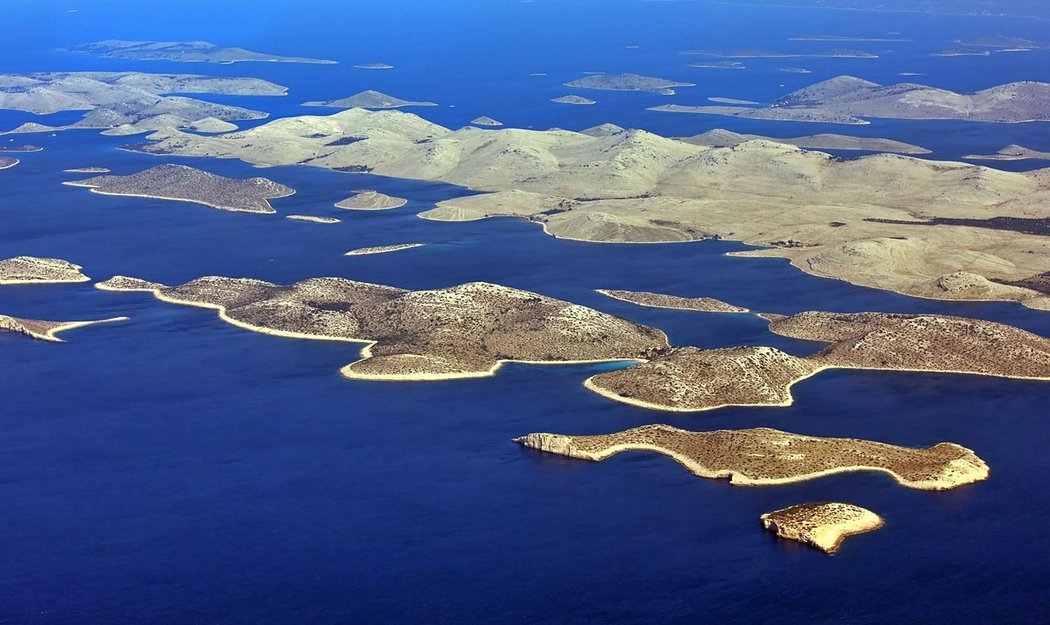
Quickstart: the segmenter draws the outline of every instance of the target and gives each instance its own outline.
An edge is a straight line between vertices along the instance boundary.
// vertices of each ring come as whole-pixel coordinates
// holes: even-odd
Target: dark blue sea
[[[966,376],[830,371],[798,385],[791,408],[732,408],[694,415],[650,412],[601,399],[580,386],[593,373],[615,366],[505,366],[494,378],[440,383],[371,383],[341,379],[338,369],[357,358],[358,345],[273,338],[226,325],[212,311],[162,304],[148,295],[101,292],[87,283],[0,289],[0,313],[61,321],[128,315],[132,321],[69,332],[61,346],[0,334],[0,619],[3,625],[511,624],[1044,624],[1050,622],[1050,384]],[[1048,22],[997,18],[735,7],[699,2],[449,0],[429,3],[401,0],[266,2],[7,1],[0,5],[0,71],[127,70],[262,77],[289,86],[288,97],[215,98],[284,116],[318,112],[298,104],[372,89],[442,104],[416,112],[451,128],[487,114],[513,127],[582,129],[605,121],[680,136],[720,127],[781,137],[831,131],[895,138],[930,147],[935,159],[990,152],[1012,142],[1050,151],[1050,124],[877,121],[859,128],[648,112],[655,103],[702,104],[711,95],[770,102],[781,94],[842,73],[892,83],[901,71],[927,74],[909,79],[964,92],[1022,79],[1050,81],[1050,50],[948,58],[928,56],[961,37],[1003,35],[1050,39]],[[177,160],[227,176],[265,175],[299,191],[275,202],[275,216],[225,213],[190,204],[103,196],[63,185],[66,167],[105,166],[125,174],[170,160],[116,149],[135,140],[79,131],[14,137],[46,148],[0,174],[0,259],[23,254],[71,259],[95,280],[123,274],[174,284],[203,275],[245,276],[285,283],[315,276],[339,276],[420,290],[482,279],[562,298],[665,329],[675,344],[711,347],[756,343],[806,355],[819,346],[771,335],[759,318],[640,308],[596,295],[596,287],[715,297],[757,310],[786,313],[804,310],[933,312],[992,319],[1050,336],[1050,314],[1007,303],[952,303],[916,299],[805,275],[781,260],[726,258],[744,245],[728,242],[652,245],[589,244],[555,239],[521,220],[435,223],[414,217],[440,200],[468,193],[456,187],[292,167],[258,170],[237,161]],[[972,448],[993,467],[989,481],[943,493],[907,490],[881,474],[851,474],[782,487],[746,488],[695,478],[666,457],[633,452],[596,464],[525,451],[510,440],[527,432],[604,433],[656,422],[697,430],[767,426],[805,434],[866,438],[916,447],[949,440]],[[104,38],[204,40],[271,53],[338,59],[340,65],[186,64],[108,60],[62,51],[63,47]],[[758,523],[761,512],[820,499],[849,501],[884,516],[884,530],[850,539],[835,557],[771,536]],[[597,92],[595,107],[550,104],[584,71],[629,71],[698,83],[674,95]],[[743,71],[690,68],[684,48],[809,51],[838,47],[875,51],[879,59],[747,59]],[[331,205],[362,186],[411,199],[405,208],[377,213],[342,212]],[[897,32],[909,42],[800,42],[787,37],[818,34],[881,36]],[[401,242],[428,242],[427,248],[347,259],[347,249]],[[3,110],[0,130],[30,121],[74,121],[75,112],[44,118]],[[285,220],[291,212],[341,217],[330,226]],[[394,64],[390,72],[353,69],[368,61]],[[784,66],[807,66],[812,75],[783,74]],[[1023,161],[997,165],[1020,170],[1040,165]]]

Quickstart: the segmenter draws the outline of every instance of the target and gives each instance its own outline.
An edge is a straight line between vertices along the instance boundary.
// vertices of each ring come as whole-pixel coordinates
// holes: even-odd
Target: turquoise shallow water
[[[238,330],[204,310],[164,305],[143,294],[105,293],[80,284],[3,288],[0,312],[56,320],[130,315],[131,322],[72,332],[63,346],[0,335],[0,500],[0,622],[9,623],[755,623],[1046,623],[1050,544],[1040,521],[1047,513],[1050,386],[978,377],[830,371],[796,386],[796,404],[784,409],[728,409],[697,415],[651,413],[604,400],[581,388],[583,378],[615,365],[548,367],[507,365],[492,379],[430,384],[349,383],[337,371],[358,354],[354,345],[279,339]],[[1,71],[48,69],[130,69],[262,76],[292,87],[288,98],[230,98],[277,115],[300,114],[299,101],[343,96],[367,87],[458,106],[420,109],[427,118],[455,127],[482,113],[518,126],[583,128],[606,120],[676,135],[720,127],[787,136],[830,129],[644,112],[654,102],[696,103],[711,95],[769,100],[785,90],[846,71],[880,81],[917,67],[938,85],[967,90],[1017,78],[1048,79],[1044,56],[934,59],[922,55],[957,37],[1003,31],[1036,37],[1044,26],[1014,21],[786,11],[764,14],[692,3],[447,3],[439,13],[409,2],[301,5],[235,13],[239,19],[221,21],[216,3],[179,3],[197,21],[160,19],[167,4],[101,2],[69,15],[55,3],[12,3],[0,11],[42,17],[50,28],[11,30]],[[165,160],[115,149],[127,141],[85,131],[23,139],[46,147],[0,175],[0,257],[22,254],[68,257],[97,279],[120,273],[173,283],[208,274],[257,277],[282,283],[327,274],[417,289],[484,279],[559,297],[663,328],[677,345],[765,344],[803,355],[817,346],[771,335],[755,317],[639,308],[594,294],[594,288],[640,289],[716,297],[757,310],[925,311],[993,319],[1050,336],[1050,316],[1014,305],[924,301],[807,276],[780,261],[727,258],[740,244],[598,245],[552,239],[532,225],[511,219],[454,224],[421,221],[414,214],[464,189],[291,167],[259,171],[237,161],[178,160],[213,172],[244,177],[263,174],[299,190],[275,203],[279,216],[228,214],[188,204],[100,196],[60,184],[68,167],[103,165],[125,174]],[[667,458],[628,453],[596,465],[522,450],[509,439],[530,431],[607,432],[658,421],[693,429],[758,427],[926,446],[946,439],[971,447],[993,467],[990,481],[943,494],[905,490],[883,475],[844,475],[786,487],[751,489],[692,477]],[[769,60],[740,73],[689,69],[676,52],[684,47],[802,47],[783,38],[807,32],[896,32],[917,38],[874,61],[814,60],[812,76],[781,75]],[[338,58],[340,66],[188,65],[111,62],[55,51],[58,46],[107,37],[200,38],[267,51]],[[846,500],[873,509],[888,520],[882,531],[853,539],[833,558],[763,533],[757,515],[795,502]],[[1050,150],[1048,126],[878,122],[855,131],[928,145],[938,158],[995,149],[1011,141]],[[676,96],[599,93],[594,108],[547,105],[564,81],[591,69],[637,71],[700,83]],[[373,214],[338,211],[331,204],[363,186],[411,199],[403,209]],[[346,259],[349,248],[406,241],[428,242],[428,247],[393,254]],[[290,212],[337,216],[344,221],[331,227],[285,220]],[[348,66],[378,60],[398,65],[392,72],[363,72]],[[0,111],[0,127],[8,128],[34,116]]]

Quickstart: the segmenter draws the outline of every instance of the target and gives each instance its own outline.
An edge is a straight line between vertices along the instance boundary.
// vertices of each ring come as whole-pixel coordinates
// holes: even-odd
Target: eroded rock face
[[[838,473],[862,471],[877,471],[889,474],[904,487],[925,490],[945,490],[987,479],[989,472],[988,465],[969,449],[952,443],[940,443],[928,448],[910,448],[859,439],[813,437],[764,428],[699,432],[683,430],[666,425],[648,425],[608,435],[578,436],[543,433],[530,434],[514,440],[522,445],[550,453],[599,462],[620,452],[634,450],[651,451],[667,455],[699,477],[721,479],[728,478],[731,484],[755,486],[781,484],[804,481]]]
[[[80,282],[87,281],[91,279],[82,273],[82,267],[65,260],[54,258],[45,258],[26,256],[20,256],[0,261],[0,285],[11,284],[18,284]]]
[[[864,508],[850,504],[834,502],[799,504],[764,514],[760,518],[765,528],[780,537],[811,545],[829,554],[835,553],[849,536],[875,531],[884,525],[883,519],[878,515]]]
[[[254,331],[282,336],[372,343],[362,352],[364,358],[343,368],[345,377],[385,380],[422,380],[490,376],[504,360],[551,363],[645,359],[669,348],[663,332],[590,309],[533,293],[478,281],[444,289],[413,291],[337,278],[315,278],[284,287],[257,280],[206,276],[174,288],[120,276],[99,284],[99,288],[114,290],[152,290],[162,301],[220,309],[222,319]]]

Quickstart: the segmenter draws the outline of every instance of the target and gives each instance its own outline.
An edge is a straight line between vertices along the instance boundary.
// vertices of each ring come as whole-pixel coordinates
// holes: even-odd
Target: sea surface
[[[697,414],[656,413],[608,401],[583,389],[584,378],[621,364],[574,366],[505,365],[494,378],[438,383],[379,383],[344,380],[337,370],[358,357],[358,345],[274,338],[232,327],[210,311],[160,303],[147,294],[101,292],[87,284],[2,287],[0,313],[60,321],[129,315],[131,321],[69,332],[60,346],[0,333],[0,621],[3,625],[520,623],[1043,624],[1050,622],[1050,498],[1050,384],[966,376],[857,371],[828,371],[794,387],[795,404],[787,408],[732,408]],[[1011,142],[1050,151],[1050,124],[874,121],[870,126],[829,126],[649,112],[645,107],[664,103],[701,104],[714,95],[763,101],[840,73],[890,83],[903,71],[927,74],[907,79],[966,92],[1020,79],[1050,81],[1050,50],[947,58],[928,56],[963,36],[1009,35],[1050,40],[1048,23],[1013,19],[735,7],[700,2],[552,1],[170,2],[14,2],[0,5],[0,71],[126,70],[262,77],[289,86],[288,97],[214,98],[284,116],[320,112],[299,107],[301,101],[339,98],[368,88],[443,105],[413,111],[452,128],[486,114],[512,127],[582,129],[605,121],[679,137],[719,127],[783,137],[834,131],[892,138],[927,146],[935,159],[991,152]],[[772,335],[757,317],[641,308],[593,293],[606,287],[714,297],[755,310],[788,313],[804,310],[931,312],[985,318],[1050,336],[1050,314],[1007,303],[957,303],[923,300],[808,276],[781,260],[726,257],[746,245],[719,241],[656,245],[591,244],[554,239],[522,220],[434,223],[414,216],[443,199],[470,193],[457,187],[293,167],[257,170],[239,161],[156,157],[117,149],[136,140],[78,131],[14,137],[46,148],[0,174],[0,259],[22,254],[66,258],[97,280],[121,273],[174,285],[203,275],[246,276],[284,283],[331,275],[422,290],[482,279],[566,299],[664,329],[678,346],[771,345],[802,355],[820,346]],[[772,427],[805,434],[864,438],[917,447],[948,440],[972,448],[993,468],[990,480],[946,493],[908,490],[883,474],[849,474],[781,487],[747,488],[696,478],[664,456],[631,452],[594,464],[525,450],[510,440],[527,432],[606,433],[658,421],[689,429]],[[60,183],[82,177],[63,169],[104,165],[120,175],[172,160],[228,176],[264,175],[297,189],[272,216],[226,213],[191,204],[98,195]],[[887,519],[883,530],[850,539],[834,558],[763,532],[757,516],[780,506],[835,499],[868,507]],[[272,53],[337,59],[340,65],[190,64],[105,60],[60,49],[105,38],[203,40]],[[879,59],[746,59],[742,71],[691,68],[682,48],[818,51],[838,46],[877,52]],[[561,85],[587,71],[629,71],[698,83],[671,95],[576,91]],[[405,208],[373,213],[342,211],[332,205],[362,187],[410,199]],[[909,42],[797,42],[787,37],[816,34],[884,36],[895,31]],[[424,248],[375,256],[343,257],[353,247],[425,242]],[[0,130],[31,120],[55,123],[78,118],[1,111]],[[559,106],[548,99],[577,92],[600,101],[589,107]],[[287,221],[291,213],[341,217],[337,226]],[[394,64],[388,72],[352,68],[369,61]],[[996,163],[997,167],[1026,170],[1039,162]],[[783,74],[784,66],[810,67],[809,75]]]

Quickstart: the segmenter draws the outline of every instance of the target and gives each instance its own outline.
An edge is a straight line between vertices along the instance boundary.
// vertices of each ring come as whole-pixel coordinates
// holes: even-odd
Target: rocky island
[[[503,123],[490,117],[486,116],[482,116],[474,119],[470,122],[473,125],[477,126],[496,127],[503,126]]]
[[[988,465],[971,450],[952,443],[940,443],[928,448],[911,448],[858,439],[813,437],[767,428],[706,431],[688,431],[665,425],[647,425],[608,435],[575,436],[545,433],[533,433],[513,440],[523,446],[553,454],[599,462],[624,451],[646,451],[666,455],[698,477],[712,479],[728,479],[730,484],[740,486],[771,486],[806,481],[840,473],[870,471],[886,473],[904,487],[923,490],[947,490],[987,479],[989,471]]]
[[[405,206],[409,200],[387,195],[374,190],[357,190],[354,195],[343,200],[335,204],[336,207],[349,210],[387,210],[399,208]]]
[[[760,519],[766,529],[785,539],[797,541],[817,548],[829,554],[835,554],[847,537],[879,530],[884,524],[883,519],[873,512],[855,505],[837,502],[799,504],[761,515]]]
[[[56,335],[66,331],[88,326],[105,323],[127,321],[129,317],[118,317],[99,320],[59,322],[20,318],[0,314],[0,332],[11,332],[21,334],[30,338],[51,342],[65,342]]]
[[[0,170],[8,169],[14,167],[20,163],[19,159],[7,157],[0,156]]]
[[[973,160],[1009,161],[1018,160],[1050,160],[1050,152],[1036,150],[1015,144],[1011,144],[1000,149],[994,154],[981,155],[977,154],[971,154],[963,156],[964,159]]]
[[[674,95],[674,88],[695,86],[694,83],[681,82],[665,79],[628,73],[618,74],[591,74],[564,84],[569,87],[576,88],[615,91],[645,91],[668,95]]]
[[[422,247],[426,244],[420,243],[405,243],[403,244],[397,244],[381,246],[362,247],[346,252],[344,256],[353,256],[370,255],[395,252]]]
[[[337,218],[317,216],[292,214],[285,217],[290,220],[324,224],[334,224],[342,222]]]
[[[0,153],[31,153],[43,151],[43,148],[35,145],[16,145],[6,146],[0,145]]]
[[[794,384],[826,368],[815,361],[790,355],[772,347],[742,346],[707,350],[691,347],[677,347],[649,361],[627,368],[600,374],[587,379],[584,386],[602,397],[641,408],[677,412],[699,412],[731,406],[787,406],[794,402],[790,390]]]
[[[101,57],[142,61],[209,62],[227,64],[242,62],[264,62],[326,64],[335,64],[337,61],[266,54],[235,47],[220,47],[210,42],[200,41],[167,42],[163,41],[138,41],[111,39],[74,46],[71,51],[90,53]]]
[[[649,292],[639,292],[620,290],[597,289],[596,292],[615,299],[646,307],[663,308],[703,312],[738,313],[748,313],[748,309],[735,306],[713,298],[705,297],[690,298]]]
[[[428,107],[437,106],[435,102],[423,101],[413,101],[400,99],[374,90],[366,90],[344,98],[325,101],[312,101],[304,102],[302,106],[319,107],[379,109],[393,109],[412,106],[419,107]]]
[[[64,173],[85,174],[100,174],[109,173],[111,170],[105,167],[87,166],[89,167],[84,167],[72,168],[63,170]]]
[[[67,261],[55,258],[44,258],[28,256],[20,256],[0,261],[0,285],[25,284],[71,283],[90,281],[90,278],[82,273],[82,267]]]
[[[578,105],[591,105],[596,104],[595,100],[576,95],[566,95],[549,100],[552,102],[561,104]]]
[[[265,178],[257,177],[244,180],[229,178],[182,165],[160,165],[128,176],[106,175],[75,181],[63,182],[67,185],[90,188],[93,193],[191,202],[226,211],[271,214],[275,212],[268,200],[291,196],[295,190]]]
[[[498,285],[478,282],[434,290],[413,291],[337,278],[314,278],[286,286],[245,278],[203,277],[174,288],[121,275],[95,286],[106,291],[151,291],[160,301],[219,310],[220,318],[239,327],[274,336],[366,343],[359,360],[341,369],[347,378],[375,380],[439,380],[492,376],[503,362],[512,361],[550,364],[645,359],[669,346],[663,332],[581,306],[544,296]]]

